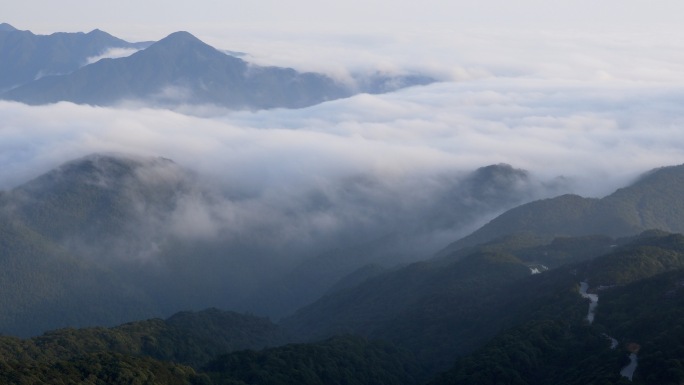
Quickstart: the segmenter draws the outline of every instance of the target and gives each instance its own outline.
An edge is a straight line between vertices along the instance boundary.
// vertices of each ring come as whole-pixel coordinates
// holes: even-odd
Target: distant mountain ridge
[[[107,50],[117,48],[135,50],[147,47],[150,43],[146,42],[136,43],[129,43],[97,29],[87,33],[54,33],[50,35],[36,35],[29,31],[19,30],[4,22],[0,27],[0,91],[5,90],[31,82],[44,76],[66,74],[70,73],[87,64],[87,59],[104,54]]]
[[[0,23],[0,32],[6,32],[17,31],[17,29],[11,25],[7,23]]]
[[[434,79],[421,75],[392,76],[377,74],[354,85],[343,84],[323,74],[307,72],[302,73],[290,68],[257,66],[213,48],[185,31],[176,32],[127,57],[102,60],[79,68],[72,65],[74,60],[83,61],[84,53],[77,54],[62,48],[64,39],[92,41],[98,42],[97,49],[91,49],[86,57],[101,54],[104,46],[129,48],[141,46],[117,39],[98,30],[85,34],[54,34],[46,37],[36,36],[27,31],[10,31],[0,33],[8,43],[0,44],[0,53],[10,52],[0,57],[0,69],[5,69],[4,83],[0,82],[0,87],[17,86],[0,94],[0,98],[35,105],[67,101],[79,104],[104,105],[131,103],[165,107],[188,104],[208,104],[237,109],[301,108],[327,101],[351,96],[359,92],[379,93],[390,92],[404,87],[433,83]],[[66,57],[79,57],[68,63],[60,63],[56,55],[49,56],[53,50]],[[33,51],[31,65],[27,66],[20,58]],[[32,40],[53,44],[46,47],[33,48]],[[44,68],[35,69],[39,64],[42,60]]]

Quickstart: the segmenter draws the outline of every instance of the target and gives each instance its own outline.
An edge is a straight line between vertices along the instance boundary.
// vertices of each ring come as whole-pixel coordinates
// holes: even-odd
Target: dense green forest
[[[563,276],[585,277],[599,297],[595,323],[589,324],[586,319],[588,301],[577,302],[577,288],[561,291],[555,302],[537,308],[531,319],[498,335],[483,347],[468,355],[458,359],[452,369],[436,378],[431,384],[491,384],[495,383],[518,384],[613,384],[624,383],[647,384],[680,384],[684,379],[682,342],[684,337],[682,304],[684,300],[684,240],[683,235],[648,232],[611,253],[583,263],[570,265],[545,273],[545,280],[560,288],[573,283],[561,281]],[[638,351],[638,367],[631,381],[620,375],[620,371],[629,363],[628,354]],[[617,342],[612,348],[611,338]]]
[[[528,317],[528,313],[545,303],[558,303],[557,290],[573,290],[579,279],[572,275],[556,275],[549,281],[546,274],[532,274],[532,268],[552,268],[589,259],[610,251],[617,241],[603,236],[560,238],[548,243],[535,237],[518,234],[430,261],[418,263],[393,271],[389,271],[371,278],[359,285],[327,295],[281,322],[292,334],[304,340],[314,340],[342,333],[353,333],[394,342],[416,352],[421,363],[435,372],[447,369],[458,356],[469,353],[504,329],[515,325]],[[572,301],[581,302],[580,296],[572,295]],[[552,286],[564,282],[565,287]]]
[[[249,351],[237,352],[220,357],[203,368],[216,385],[251,384],[265,384],[280,385],[293,384],[310,385],[321,384],[342,385],[383,384],[409,385],[417,383],[417,378],[420,374],[420,368],[416,365],[411,353],[385,342],[367,340],[362,338],[349,336],[347,337],[336,337],[317,343],[288,345],[259,352]]]
[[[197,329],[175,330],[175,333],[155,333],[138,335],[141,330],[149,330],[150,322],[160,323],[155,320],[112,329],[90,329],[75,331],[62,331],[25,341],[7,337],[0,338],[3,348],[0,358],[0,383],[15,384],[104,384],[110,385],[137,384],[153,385],[176,384],[208,385],[237,384],[416,384],[420,371],[410,352],[387,343],[366,340],[358,337],[336,337],[319,343],[286,345],[259,351],[245,350],[229,353],[235,345],[223,345],[213,360],[204,362],[211,351],[211,343],[203,338],[196,338]],[[243,329],[224,325],[214,331],[231,330],[237,333]],[[206,314],[193,317],[204,325]],[[184,359],[195,365],[181,364]],[[158,349],[160,344],[166,349]]]
[[[542,53],[555,41],[570,60],[558,66],[541,53],[530,66],[507,50],[493,54],[498,64],[467,57],[514,37],[464,28],[455,38],[464,51],[446,59],[466,61],[446,69],[425,49],[415,66],[401,47],[424,36],[404,27],[398,37],[390,29],[378,38],[366,39],[365,27],[347,37],[333,25],[313,43],[341,41],[346,46],[301,55],[276,41],[277,56],[216,49],[183,30],[155,42],[129,43],[103,32],[36,34],[0,22],[0,106],[6,118],[0,130],[6,140],[0,197],[0,385],[363,385],[626,385],[684,385],[684,164],[654,169],[635,178],[636,167],[676,156],[676,139],[659,158],[638,151],[622,168],[595,167],[589,175],[574,174],[591,162],[576,155],[578,139],[595,156],[613,159],[634,144],[661,149],[664,136],[647,129],[660,124],[674,131],[679,120],[671,101],[680,90],[662,82],[684,68],[645,56],[623,69],[614,68],[615,48],[595,56],[579,48],[592,40],[586,35],[544,32],[545,46],[522,44]],[[334,75],[257,64],[273,59],[299,66],[297,58],[322,54],[325,61],[361,42],[389,51],[371,53],[380,63],[348,70],[332,62]],[[520,156],[520,143],[542,142],[552,136],[561,139],[529,156]],[[530,172],[502,163],[471,169],[474,162],[492,159],[525,162]],[[266,29],[233,48],[242,50],[267,39]],[[304,30],[281,30],[283,39],[308,40]],[[644,44],[636,31],[637,42],[612,35],[619,47]],[[552,153],[559,154],[550,166],[530,163]],[[424,84],[402,95],[373,96]],[[632,182],[612,192],[605,190],[628,177]],[[521,140],[490,142],[487,137],[512,138],[517,133]],[[480,144],[492,152],[472,157]],[[152,153],[177,158],[193,170]],[[281,110],[323,104],[300,112]],[[428,34],[434,39],[445,29],[439,26]],[[217,26],[204,26],[219,40]],[[588,44],[596,53],[608,44]],[[48,170],[67,157],[82,156]],[[650,71],[647,61],[665,71]],[[85,151],[134,151],[127,154]],[[396,66],[384,60],[401,58]]]
[[[145,356],[166,361],[171,361],[198,367],[208,362],[219,354],[245,349],[258,349],[284,344],[288,340],[279,327],[266,319],[213,309],[209,309],[199,312],[180,312],[165,320],[157,319],[128,323],[112,328],[64,329],[48,332],[40,336],[24,340],[11,337],[3,337],[0,341],[0,353],[4,358],[20,360],[50,361],[61,360],[84,354],[109,352],[127,355]]]
[[[203,277],[214,268],[212,256],[225,252],[219,244],[199,246],[172,239],[159,243],[166,257],[150,276],[108,262],[107,248],[115,248],[119,239],[129,239],[134,249],[155,233],[137,234],[138,223],[127,223],[129,217],[144,221],[148,213],[164,212],[177,203],[172,192],[187,189],[187,179],[171,179],[144,186],[129,182],[138,163],[97,158],[71,165],[0,196],[0,286],[1,326],[15,336],[0,336],[0,383],[21,384],[428,384],[680,384],[684,376],[684,235],[662,231],[678,227],[679,209],[662,202],[678,195],[680,167],[656,170],[632,186],[598,201],[568,195],[519,207],[490,223],[486,242],[454,244],[427,261],[392,267],[364,266],[329,287],[327,294],[275,323],[268,319],[211,308],[199,312],[183,311],[165,319],[155,318],[113,326],[117,319],[147,319],[142,314],[161,313],[181,303],[196,304],[200,293],[207,303],[228,296],[230,286],[243,284],[222,276],[219,283]],[[91,246],[68,240],[71,233],[103,234],[99,261],[77,256],[78,248]],[[632,235],[600,230],[617,222],[634,230],[650,224],[659,229]],[[156,204],[134,209],[131,203],[137,195],[155,195]],[[188,267],[179,262],[191,250],[202,257]],[[38,334],[55,323],[75,326]],[[237,270],[230,279],[248,281],[245,270]],[[117,194],[101,186],[120,183]],[[78,185],[63,182],[75,178],[88,179]],[[589,295],[598,296],[597,307],[590,307]],[[157,167],[177,167],[160,158]],[[165,284],[144,286],[152,277]],[[78,328],[97,321],[102,327]],[[587,220],[596,221],[589,229],[583,227]],[[559,227],[543,225],[547,219]],[[521,226],[512,232],[509,225]]]
[[[616,241],[606,237],[564,238],[542,245],[528,237],[511,237],[477,247],[460,257],[444,258],[382,273],[353,288],[344,287],[298,315],[301,322],[313,322],[303,316],[315,308],[318,322],[329,322],[320,306],[337,321],[330,337],[309,337],[309,342],[291,343],[306,336],[290,317],[278,326],[266,319],[213,309],[200,312],[182,312],[164,320],[158,319],[129,323],[111,328],[61,329],[28,339],[0,337],[0,382],[22,384],[310,384],[620,384],[677,384],[684,380],[684,327],[684,235],[650,231],[635,237]],[[589,302],[579,294],[580,282],[588,282],[589,291],[600,296],[594,323],[587,322]],[[631,381],[620,374],[634,351],[638,356],[638,365]],[[532,275],[529,264],[564,260],[569,262]],[[356,308],[335,307],[326,301],[350,297],[357,302]],[[371,315],[402,308],[386,319]],[[606,249],[610,252],[591,258],[587,256]],[[342,332],[345,325],[355,335]],[[440,360],[438,353],[450,358]]]

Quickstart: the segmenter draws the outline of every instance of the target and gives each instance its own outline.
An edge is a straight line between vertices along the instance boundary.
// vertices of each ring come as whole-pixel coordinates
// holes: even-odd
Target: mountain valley
[[[615,61],[628,46],[642,47],[640,39],[607,39],[596,46],[602,55],[587,56],[572,48],[587,42],[544,37],[541,56],[521,57],[513,35],[491,46],[489,32],[436,34],[419,49],[407,49],[414,33],[402,25],[403,37],[327,33],[311,36],[290,28],[278,30],[284,40],[268,41],[257,29],[194,24],[214,47],[187,31],[163,32],[150,25],[130,29],[154,28],[158,41],[129,42],[102,31],[37,34],[0,23],[0,293],[0,384],[184,385],[389,384],[405,385],[496,384],[535,385],[684,384],[684,166],[680,159],[678,85],[664,80],[679,67],[659,57]],[[467,59],[473,53],[498,62],[490,66]],[[436,48],[449,60],[444,65],[426,52]],[[214,27],[237,35],[232,39],[217,39]],[[568,50],[568,57],[546,61],[557,50]],[[284,44],[287,39],[307,41],[304,46]]]
[[[632,287],[653,284],[644,293],[667,291],[667,298],[678,299],[678,274],[684,267],[683,236],[655,230],[618,237],[609,231],[575,235],[572,224],[556,234],[520,227],[484,244],[455,248],[458,242],[425,261],[382,268],[365,268],[372,260],[356,259],[347,269],[351,274],[327,293],[311,280],[307,287],[298,272],[289,280],[273,272],[258,271],[253,246],[226,243],[227,238],[193,238],[177,229],[178,212],[192,200],[192,207],[219,207],[216,192],[202,189],[199,177],[167,159],[93,155],[66,164],[2,195],[3,253],[3,308],[2,326],[4,333],[28,336],[56,327],[109,325],[154,316],[166,316],[176,309],[226,308],[265,295],[269,279],[281,288],[271,291],[273,303],[279,303],[277,291],[300,285],[314,301],[274,324],[264,320],[264,331],[255,331],[258,345],[216,345],[208,340],[190,342],[195,350],[182,354],[161,350],[162,336],[185,339],[206,328],[191,320],[188,331],[160,331],[153,320],[134,328],[125,325],[109,329],[73,330],[75,345],[56,344],[75,353],[67,361],[78,366],[74,373],[91,369],[77,357],[87,354],[90,360],[135,360],[131,365],[153,365],[156,371],[170,370],[161,362],[171,361],[195,367],[184,369],[183,381],[224,381],[227,372],[253,382],[255,374],[236,374],[247,360],[268,361],[271,355],[287,354],[275,347],[290,341],[294,361],[329,345],[376,349],[374,341],[387,341],[386,356],[366,368],[375,374],[380,364],[414,368],[402,374],[387,366],[390,383],[421,383],[434,377],[435,383],[492,382],[479,368],[490,363],[498,368],[491,376],[514,376],[522,383],[543,383],[560,360],[567,366],[559,375],[571,383],[587,381],[579,368],[612,381],[619,380],[620,353],[632,340],[642,346],[643,365],[635,372],[634,383],[656,376],[658,364],[649,349],[666,349],[660,331],[637,327],[658,313],[677,311],[666,303],[657,309],[647,303],[661,300],[629,293]],[[610,201],[611,207],[630,208],[635,196],[654,207],[671,206],[665,196],[678,196],[681,166],[653,170],[630,186],[596,202]],[[595,324],[585,322],[588,301],[579,295],[579,282],[589,282],[590,291],[601,290]],[[537,378],[524,375],[517,361],[505,362],[491,349],[522,349]],[[258,349],[269,346],[260,356],[229,356],[241,364],[209,363],[216,356],[245,348]],[[470,178],[484,184],[483,176],[505,174],[514,180],[525,174],[510,167],[477,170]],[[678,210],[648,210],[653,223],[681,223]],[[257,275],[244,279],[247,271],[261,274],[258,296],[230,302],[235,293],[245,294]],[[528,203],[509,210],[473,234],[528,207],[561,199]],[[63,335],[58,330],[29,340],[8,339],[11,344],[37,343]],[[597,361],[590,365],[568,352],[582,348],[584,343]],[[224,332],[241,334],[258,321],[218,327]],[[36,355],[34,363],[54,369],[55,360]],[[643,307],[645,314],[625,318],[625,307]],[[311,278],[327,273],[315,264],[308,267]],[[107,335],[136,329],[135,339]],[[358,368],[357,358],[340,353],[336,358],[352,360],[347,364]],[[553,354],[530,353],[530,349],[561,349]],[[622,343],[611,350],[604,333]],[[84,342],[94,338],[120,342],[94,342],[94,351]],[[362,340],[334,340],[341,335],[355,335]],[[520,340],[522,334],[539,336],[542,340]],[[555,218],[564,218],[562,210],[549,209]],[[478,378],[462,373],[481,372]],[[571,330],[559,336],[559,327]],[[4,353],[17,358],[18,351]],[[161,345],[140,344],[149,340]]]

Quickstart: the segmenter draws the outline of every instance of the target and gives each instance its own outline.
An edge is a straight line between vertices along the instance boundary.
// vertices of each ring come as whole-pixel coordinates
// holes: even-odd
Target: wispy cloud
[[[94,63],[102,59],[111,58],[118,58],[127,57],[139,51],[139,49],[129,48],[110,48],[103,53],[99,55],[90,57],[86,59],[85,65]]]
[[[568,191],[594,196],[605,195],[650,168],[683,162],[684,138],[681,134],[684,70],[677,42],[658,36],[579,35],[479,32],[428,31],[422,45],[418,35],[379,36],[367,48],[360,37],[339,38],[340,46],[325,45],[325,37],[309,37],[303,42],[291,38],[269,43],[262,36],[236,47],[223,40],[226,48],[250,52],[255,61],[315,67],[335,71],[334,58],[339,69],[349,73],[362,70],[360,63],[386,64],[398,71],[429,69],[448,74],[450,81],[383,95],[360,95],[299,110],[230,111],[214,106],[184,106],[174,111],[149,109],[132,102],[117,108],[103,108],[62,103],[35,107],[0,101],[0,186],[7,190],[65,161],[95,152],[114,152],[167,157],[197,172],[238,203],[212,211],[225,214],[219,222],[247,232],[257,229],[277,229],[285,239],[333,239],[355,228],[376,228],[418,217],[427,221],[437,197],[477,167],[504,162],[531,171],[532,179],[525,200]],[[204,228],[217,219],[189,200],[183,210],[194,213],[195,229]],[[495,210],[476,220],[464,221],[445,235],[445,243],[495,214]],[[566,179],[561,186],[553,181],[562,175]],[[313,201],[325,209],[310,210]],[[258,40],[264,47],[251,49]]]
[[[196,173],[200,187],[181,196],[168,218],[148,218],[156,241],[140,250],[146,259],[154,256],[166,236],[221,239],[223,254],[253,269],[253,276],[233,267],[237,262],[219,266],[247,288],[269,281],[263,267],[282,273],[299,260],[395,236],[383,251],[397,260],[422,258],[468,232],[506,208],[528,200],[569,192],[592,196],[604,196],[652,168],[684,161],[684,103],[684,39],[670,39],[667,35],[501,32],[443,29],[418,33],[380,34],[369,40],[364,35],[275,33],[235,34],[208,30],[195,34],[219,48],[250,52],[249,59],[260,64],[283,65],[331,73],[342,79],[372,71],[417,72],[439,75],[445,82],[379,95],[363,94],[298,110],[229,111],[217,106],[179,106],[175,111],[145,108],[139,101],[129,101],[114,109],[61,103],[35,107],[0,101],[0,189],[11,189],[68,160],[98,152],[167,157]],[[530,171],[524,178],[490,187],[501,192],[485,199],[468,186],[468,174],[479,167],[504,162]],[[169,89],[163,97],[184,97],[178,90]]]

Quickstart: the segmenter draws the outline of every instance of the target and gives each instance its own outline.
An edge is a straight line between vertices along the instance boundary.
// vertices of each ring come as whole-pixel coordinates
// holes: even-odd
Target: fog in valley
[[[231,35],[232,29],[207,28],[192,32],[217,48],[245,52],[244,59],[262,65],[277,65],[327,73],[341,82],[363,82],[365,73],[420,74],[435,77],[439,82],[381,95],[362,94],[301,109],[231,111],[215,106],[182,106],[174,110],[156,109],[132,100],[110,108],[63,103],[35,106],[0,101],[0,186],[8,192],[69,161],[83,157],[94,162],[97,176],[85,181],[122,194],[131,207],[130,222],[117,233],[61,234],[65,247],[85,258],[124,261],[171,282],[183,282],[184,306],[199,308],[216,305],[279,317],[312,300],[357,268],[373,263],[386,267],[422,260],[510,208],[529,201],[569,193],[599,198],[629,183],[650,168],[681,163],[684,138],[679,133],[681,122],[682,46],[664,34],[640,35],[539,33],[441,29],[401,34],[354,35],[333,31],[304,39],[296,31],[282,34]],[[92,154],[137,159],[130,176],[108,180],[108,161]],[[196,267],[172,273],[175,265]],[[186,294],[195,289],[204,296]]]
[[[293,384],[582,384],[586,383],[683,384],[684,237],[684,2],[673,0],[574,0],[336,1],[168,1],[0,0],[0,101],[0,383]]]

